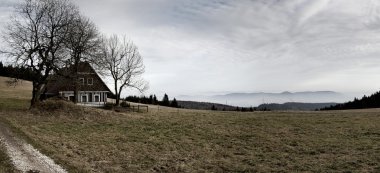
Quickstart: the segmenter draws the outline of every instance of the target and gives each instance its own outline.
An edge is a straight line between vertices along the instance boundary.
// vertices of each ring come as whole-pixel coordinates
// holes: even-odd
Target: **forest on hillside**
[[[34,73],[33,72],[31,69],[23,66],[20,66],[4,65],[3,62],[0,61],[0,76],[8,77],[13,78],[21,79],[31,81],[33,80]]]
[[[356,98],[355,97],[353,101],[351,101],[344,103],[335,105],[321,109],[322,110],[336,110],[355,109],[374,108],[380,108],[380,93],[379,91],[369,96],[365,96],[365,95],[360,99]]]

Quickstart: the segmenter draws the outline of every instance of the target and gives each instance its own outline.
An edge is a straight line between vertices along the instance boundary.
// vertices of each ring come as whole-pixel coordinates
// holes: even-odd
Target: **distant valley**
[[[210,102],[229,105],[236,106],[250,107],[251,106],[258,106],[262,104],[276,103],[281,104],[290,102],[305,103],[324,103],[328,104],[333,103],[341,103],[349,100],[353,98],[352,96],[332,91],[307,91],[305,92],[292,92],[270,93],[261,92],[253,93],[231,93],[222,95],[200,96],[196,96],[182,95],[175,97],[179,100],[183,100],[205,102]]]

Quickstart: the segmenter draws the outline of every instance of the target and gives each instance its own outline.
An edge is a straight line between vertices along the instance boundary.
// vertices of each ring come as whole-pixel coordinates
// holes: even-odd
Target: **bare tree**
[[[120,40],[116,34],[112,36],[104,39],[102,45],[101,54],[103,57],[102,66],[108,73],[113,79],[116,98],[116,105],[120,105],[120,96],[124,88],[135,88],[141,92],[145,91],[148,87],[148,83],[140,77],[145,72],[145,68],[143,64],[143,59],[139,53],[137,46],[131,41],[127,41],[124,36],[123,40]]]
[[[70,58],[68,63],[71,67],[70,69],[72,70],[69,77],[74,81],[74,102],[76,103],[78,102],[79,82],[78,76],[79,64],[82,61],[96,61],[96,53],[100,47],[101,40],[99,37],[98,31],[94,23],[93,23],[88,19],[83,16],[79,15],[74,19],[74,21],[70,27],[70,33],[66,40],[66,46],[70,53]]]
[[[69,27],[78,13],[77,7],[67,0],[26,0],[16,8],[16,12],[14,17],[8,25],[3,35],[3,39],[7,44],[7,48],[1,52],[8,55],[8,57],[12,59],[15,64],[29,68],[34,72],[32,97],[31,102],[31,107],[33,107],[39,102],[41,94],[45,87],[49,79],[49,76],[53,70],[60,67],[67,57],[67,52],[65,49],[65,39],[69,34]]]

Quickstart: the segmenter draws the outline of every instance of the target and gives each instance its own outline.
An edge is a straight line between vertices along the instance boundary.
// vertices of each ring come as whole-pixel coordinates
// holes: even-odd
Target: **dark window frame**
[[[84,85],[85,83],[85,79],[83,78],[79,78],[79,81],[80,85]]]
[[[93,85],[93,78],[88,78],[87,81],[87,85]],[[91,80],[91,84],[90,82]]]

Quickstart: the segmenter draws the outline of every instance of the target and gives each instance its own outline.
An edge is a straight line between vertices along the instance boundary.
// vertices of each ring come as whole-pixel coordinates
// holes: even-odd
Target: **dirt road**
[[[66,171],[60,166],[54,163],[54,161],[48,157],[42,154],[32,146],[21,139],[15,136],[5,123],[0,122],[0,140],[1,144],[5,146],[7,153],[11,159],[13,164],[14,164],[15,168],[23,172],[33,171],[43,173],[66,173]]]

